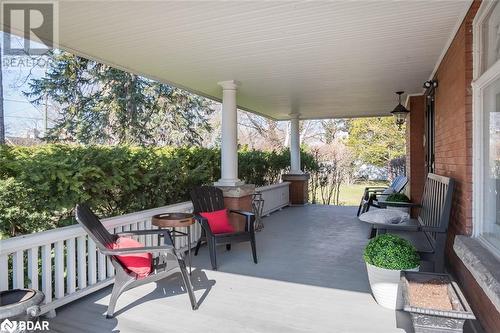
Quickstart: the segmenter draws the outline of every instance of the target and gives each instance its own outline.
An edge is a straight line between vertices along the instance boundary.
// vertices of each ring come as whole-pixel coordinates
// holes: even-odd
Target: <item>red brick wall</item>
[[[467,120],[468,114],[472,113],[471,104],[466,102],[470,99],[470,79],[466,73],[472,70],[472,61],[467,56],[467,48],[471,42],[472,19],[477,11],[475,3],[457,33],[451,45],[437,70],[435,77],[439,84],[435,96],[435,124],[436,128],[435,139],[435,173],[454,178],[456,182],[450,228],[453,234],[463,234],[470,235],[472,230],[472,208],[471,204],[472,188],[471,183],[472,175],[471,171],[472,157],[471,145],[468,141],[472,142],[469,133],[471,125]]]
[[[413,202],[420,202],[423,190],[426,175],[425,166],[424,132],[425,126],[425,96],[410,96],[408,106],[410,113],[407,119],[406,131],[407,141],[406,147],[407,157],[407,176],[409,179],[407,193]]]
[[[476,315],[487,332],[500,332],[500,320],[492,320],[492,318],[500,318],[500,314],[495,309],[486,295],[460,260],[455,254],[452,248],[454,238],[456,234],[471,235],[472,231],[472,91],[471,86],[473,62],[472,57],[472,22],[480,5],[480,1],[474,1],[438,69],[435,76],[439,84],[435,96],[436,122],[435,173],[455,178],[456,184],[448,236],[447,251],[448,266],[460,283],[464,292]]]

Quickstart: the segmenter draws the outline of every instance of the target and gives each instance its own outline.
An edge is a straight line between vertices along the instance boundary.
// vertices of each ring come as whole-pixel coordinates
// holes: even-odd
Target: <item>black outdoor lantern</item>
[[[407,115],[410,111],[404,107],[401,103],[401,95],[405,92],[403,91],[399,91],[395,93],[398,95],[398,99],[399,103],[390,113],[394,116],[399,129],[401,129],[401,126],[405,123],[406,117]]]

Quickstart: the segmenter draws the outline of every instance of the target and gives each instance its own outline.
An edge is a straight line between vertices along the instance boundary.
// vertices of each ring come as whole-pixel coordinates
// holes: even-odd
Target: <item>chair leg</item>
[[[212,268],[213,270],[217,270],[217,266],[216,249],[216,244],[215,239],[208,237],[207,240],[209,248],[210,257]]]
[[[187,292],[191,303],[192,309],[194,310],[198,309],[198,305],[194,293],[192,284],[187,271],[186,268],[185,261],[181,258],[177,258],[182,278]]]
[[[120,272],[117,272],[110,299],[106,316],[108,319],[113,318],[116,305],[119,296],[123,293],[126,288],[133,280],[132,278],[125,274]]]
[[[202,237],[199,238],[201,239],[199,239],[195,248],[195,251],[194,255],[197,256],[200,248],[201,246],[202,241]]]
[[[256,264],[258,263],[257,256],[256,248],[255,235],[252,235],[251,242],[252,253],[254,262]]]
[[[364,198],[362,198],[358,208],[357,214],[358,218],[361,213],[362,209],[364,205]]]
[[[201,235],[198,241],[195,249],[195,254],[193,255],[197,256],[203,239],[206,239],[206,233],[204,229],[202,227],[201,234]]]
[[[226,250],[229,251],[231,250],[231,244],[226,244]]]

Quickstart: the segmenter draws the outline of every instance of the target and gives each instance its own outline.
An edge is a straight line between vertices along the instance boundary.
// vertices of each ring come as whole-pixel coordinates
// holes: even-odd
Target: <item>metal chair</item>
[[[404,189],[408,182],[408,178],[400,175],[396,177],[388,187],[379,186],[365,187],[365,189],[358,208],[357,216],[369,210],[371,206],[379,208],[378,204],[378,200],[386,198],[391,194],[396,193],[400,193]]]
[[[218,188],[210,186],[202,186],[193,189],[190,194],[194,209],[195,218],[198,220],[202,227],[202,235],[197,244],[195,251],[195,256],[197,255],[203,239],[206,239],[209,249],[212,268],[217,271],[216,245],[226,244],[226,249],[231,250],[231,243],[250,241],[254,263],[257,264],[257,259],[254,224],[255,216],[253,213],[240,210],[234,210],[228,209],[229,213],[241,215],[245,217],[246,222],[244,231],[236,232],[232,233],[214,234],[211,229],[207,219],[198,214],[202,212],[212,212],[224,209],[224,199],[222,190]]]
[[[159,280],[169,276],[177,272],[181,273],[183,282],[190,299],[192,309],[196,310],[198,307],[189,276],[187,272],[185,263],[183,257],[173,248],[171,237],[169,231],[165,229],[140,230],[110,234],[95,214],[86,205],[80,204],[76,206],[76,219],[94,242],[101,253],[109,258],[116,271],[114,284],[107,312],[107,318],[112,318],[118,298],[124,292],[135,287]],[[142,279],[138,279],[135,273],[128,271],[115,256],[146,252],[153,254],[152,274]],[[129,237],[156,234],[164,239],[164,245],[159,246],[141,247],[137,248],[111,249],[111,244],[115,243],[119,236]]]

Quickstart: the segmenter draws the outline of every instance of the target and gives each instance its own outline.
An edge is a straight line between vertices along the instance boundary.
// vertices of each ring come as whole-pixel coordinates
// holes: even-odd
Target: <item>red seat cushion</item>
[[[227,209],[217,210],[219,211],[207,212],[201,212],[200,215],[208,220],[208,223],[213,234],[230,233],[235,232],[234,227],[230,223]]]
[[[136,253],[124,255],[119,255],[115,256],[120,263],[130,272],[136,273],[138,279],[144,278],[148,276],[152,271],[152,254],[146,252],[144,253]],[[139,248],[144,247],[144,245],[131,238],[125,237],[119,237],[116,242],[112,244],[112,249]]]

